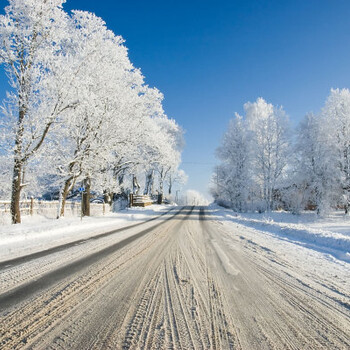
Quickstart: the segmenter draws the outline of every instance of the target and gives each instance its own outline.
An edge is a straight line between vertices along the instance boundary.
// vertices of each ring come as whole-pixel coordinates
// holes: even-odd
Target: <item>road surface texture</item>
[[[156,220],[128,229],[129,234],[121,239],[120,230],[97,239],[76,242],[78,243],[0,265],[0,349],[228,349],[350,349],[350,291],[340,283],[329,280],[327,276],[310,273],[312,266],[300,268],[285,255],[257,243],[246,236],[241,226],[229,231],[206,208],[187,207],[169,212]]]

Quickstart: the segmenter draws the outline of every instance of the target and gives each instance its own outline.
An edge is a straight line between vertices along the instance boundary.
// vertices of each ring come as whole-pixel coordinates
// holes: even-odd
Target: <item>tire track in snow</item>
[[[203,229],[208,231],[208,241],[217,243],[212,245],[214,253],[213,259],[214,265],[213,269],[217,269],[225,290],[225,297],[231,301],[231,313],[233,321],[239,330],[239,337],[243,348],[272,348],[295,349],[305,348],[330,349],[350,349],[350,312],[339,304],[336,308],[332,299],[311,288],[306,277],[298,272],[298,267],[290,260],[286,263],[278,258],[278,252],[274,254],[273,259],[268,255],[272,252],[264,247],[259,248],[253,241],[254,247],[239,239],[244,233],[244,228],[235,229],[236,237],[231,233],[227,233],[223,227],[218,230],[217,225],[213,225],[210,220],[202,219]],[[229,264],[242,272],[234,277],[227,268]],[[221,246],[219,250],[215,249],[217,245]],[[224,250],[224,256],[220,251]],[[300,255],[301,260],[304,255]],[[225,258],[229,257],[229,261]]]
[[[292,264],[284,264],[275,255],[276,263],[272,262],[266,252],[257,247],[253,250],[237,236],[233,238],[216,226],[204,212],[196,208],[193,212],[185,211],[140,238],[43,290],[32,298],[0,317],[0,347],[7,349],[141,349],[297,349],[347,349],[349,344],[345,336],[350,326],[345,308],[330,310],[332,305],[327,296],[321,296],[308,287],[305,278],[299,274],[300,282],[291,274]]]
[[[107,237],[116,233],[126,231],[145,224],[156,220],[160,218],[165,215],[169,214],[175,208],[173,208],[165,212],[160,215],[142,222],[123,227],[105,232],[105,233],[95,235],[88,238],[81,239],[60,245],[47,249],[34,253],[26,255],[0,262],[0,270],[30,262],[32,260],[44,257],[48,255],[56,253],[78,245],[97,240]]]
[[[84,257],[78,260],[51,271],[36,279],[30,281],[0,295],[0,312],[5,309],[8,309],[40,291],[49,287],[58,281],[68,277],[70,275],[76,273],[89,265],[93,264],[109,255],[113,254],[116,251],[121,249],[132,242],[144,236],[160,226],[180,213],[183,209],[180,210],[172,216],[151,227],[141,231],[138,233],[103,249],[90,255]],[[111,233],[107,233],[109,236],[115,232]]]

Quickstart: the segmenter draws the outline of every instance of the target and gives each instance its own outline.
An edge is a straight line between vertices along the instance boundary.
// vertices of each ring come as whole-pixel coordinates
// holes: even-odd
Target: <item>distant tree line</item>
[[[331,208],[341,208],[349,214],[350,198],[350,91],[346,89],[332,89],[320,114],[307,114],[295,130],[291,130],[285,110],[268,103],[262,98],[258,98],[254,103],[247,102],[244,106],[245,116],[236,115],[230,122],[217,151],[217,156],[220,161],[214,172],[211,191],[217,203],[230,207],[239,212],[250,211],[267,211],[283,209],[297,213],[305,209],[314,209],[319,214],[326,214]]]
[[[156,192],[163,193],[166,183],[170,192],[175,181],[184,181],[185,175],[179,168],[183,144],[183,131],[177,123],[165,115],[162,105],[163,96],[157,89],[146,86],[142,72],[131,64],[123,38],[109,30],[103,20],[92,13],[81,11],[65,12],[62,6],[65,0],[10,0],[4,15],[0,16],[0,64],[4,67],[8,80],[7,96],[1,107],[0,132],[0,198],[11,198],[12,223],[21,223],[19,204],[23,196],[41,196],[46,192],[57,192],[59,198],[58,217],[64,215],[65,200],[77,186],[83,186],[90,193],[91,188],[105,195],[105,199],[110,201],[116,193],[126,194],[131,191],[138,192],[143,184],[145,194]]]

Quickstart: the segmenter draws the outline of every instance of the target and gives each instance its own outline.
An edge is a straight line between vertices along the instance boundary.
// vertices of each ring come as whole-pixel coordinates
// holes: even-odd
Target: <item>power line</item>
[[[208,162],[182,162],[182,164],[186,164],[201,165],[217,165],[216,163]]]

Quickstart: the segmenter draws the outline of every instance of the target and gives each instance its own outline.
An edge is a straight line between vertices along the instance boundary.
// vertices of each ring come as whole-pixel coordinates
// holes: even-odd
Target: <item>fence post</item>
[[[133,204],[133,195],[134,194],[130,193],[130,200],[129,207],[131,208]]]
[[[103,200],[103,215],[105,215],[105,204]]]
[[[30,215],[33,216],[34,203],[34,199],[32,195],[30,203]]]

